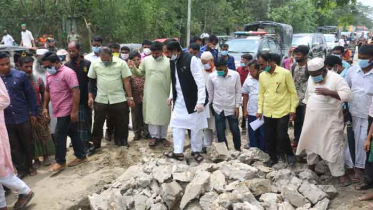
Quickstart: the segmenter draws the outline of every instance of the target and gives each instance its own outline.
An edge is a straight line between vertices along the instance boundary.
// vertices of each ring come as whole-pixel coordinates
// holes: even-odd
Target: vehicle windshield
[[[335,42],[335,36],[325,36],[326,42]]]
[[[238,39],[234,40],[231,40],[225,43],[229,45],[229,52],[232,53],[245,53],[256,52],[259,46],[259,40],[249,39]]]
[[[312,46],[311,45],[311,36],[293,36],[292,46],[295,47],[299,46],[300,45]]]

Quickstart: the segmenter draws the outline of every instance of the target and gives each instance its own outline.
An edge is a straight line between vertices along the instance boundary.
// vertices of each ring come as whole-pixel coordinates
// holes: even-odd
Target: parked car
[[[324,34],[325,39],[327,44],[327,50],[328,54],[331,53],[332,49],[339,44],[337,44],[338,42],[338,40],[337,40],[335,35],[333,34]]]
[[[326,34],[331,34],[335,35],[336,40],[339,40],[341,37],[341,31],[342,31],[341,27],[335,26],[321,26],[316,29],[316,33],[320,33],[325,35]]]
[[[312,58],[317,57],[325,58],[326,56],[328,47],[327,46],[326,40],[323,34],[315,33],[314,34],[310,33],[306,33],[302,34],[294,34],[293,36],[292,47],[296,47],[300,45],[305,45],[309,47],[310,51],[308,57],[312,59]]]

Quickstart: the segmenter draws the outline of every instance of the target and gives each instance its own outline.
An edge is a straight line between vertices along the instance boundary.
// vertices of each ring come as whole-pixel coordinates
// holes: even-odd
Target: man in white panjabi
[[[215,120],[211,110],[210,109],[210,101],[209,104],[204,108],[206,108],[205,112],[207,117],[208,127],[209,128],[204,129],[203,134],[204,132],[203,145],[203,152],[207,152],[206,150],[208,146],[210,146],[213,140],[213,134],[215,130]],[[214,59],[212,54],[208,51],[202,53],[201,57],[201,61],[203,65],[203,73],[205,81],[206,87],[208,90],[208,79],[210,74],[215,73],[216,69],[214,65]]]
[[[349,101],[351,93],[349,86],[345,80],[338,74],[324,68],[324,61],[320,58],[316,58],[308,62],[308,71],[310,75],[308,82],[307,90],[303,101],[306,105],[306,111],[304,123],[297,151],[298,156],[301,152],[305,150],[307,154],[307,162],[310,170],[315,171],[315,166],[320,156],[327,164],[333,177],[340,177],[341,186],[346,186],[350,184],[349,179],[345,176],[344,161],[344,152],[345,142],[343,133],[344,127],[344,122],[342,110],[342,104]]]
[[[170,42],[167,46],[168,51],[171,53],[170,65],[171,69],[172,93],[173,109],[170,126],[172,126],[174,151],[163,153],[167,157],[182,160],[184,159],[183,149],[184,151],[185,132],[187,129],[191,130],[191,141],[192,155],[197,162],[201,162],[203,158],[201,154],[202,150],[202,143],[203,129],[207,128],[207,120],[205,112],[205,106],[207,103],[207,97],[204,78],[203,76],[201,62],[194,56],[186,52],[183,52],[179,43],[180,42]]]

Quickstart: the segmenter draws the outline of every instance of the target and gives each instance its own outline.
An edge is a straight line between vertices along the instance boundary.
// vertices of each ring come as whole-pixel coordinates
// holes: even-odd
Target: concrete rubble
[[[338,191],[331,185],[321,185],[321,180],[316,173],[300,167],[293,169],[287,167],[279,169],[265,167],[263,163],[269,159],[267,154],[255,148],[251,148],[240,153],[227,150],[225,144],[214,143],[208,151],[206,160],[199,164],[192,160],[180,161],[162,158],[144,157],[141,163],[130,167],[119,178],[104,186],[104,188],[88,197],[90,205],[92,210],[224,210],[228,209],[235,210],[282,210],[311,209],[324,210],[328,209],[331,200],[338,196]]]

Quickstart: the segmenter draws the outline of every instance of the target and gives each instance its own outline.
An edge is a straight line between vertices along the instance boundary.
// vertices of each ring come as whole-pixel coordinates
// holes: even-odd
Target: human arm
[[[135,104],[133,100],[132,94],[132,90],[130,80],[131,75],[132,75],[130,70],[129,67],[126,62],[123,61],[121,65],[121,76],[123,81],[123,85],[125,89],[125,91],[127,95],[127,102],[130,107],[133,108],[135,107]]]
[[[76,123],[78,119],[78,114],[80,99],[80,94],[79,87],[75,87],[71,89],[73,96],[73,105],[72,110],[70,115],[72,123]]]
[[[41,99],[41,104],[44,100],[45,85],[42,79],[40,78],[38,78],[39,82],[40,82],[39,86],[39,90]],[[41,105],[42,107],[42,104]]]
[[[37,102],[35,92],[31,84],[27,75],[26,74],[22,74],[23,87],[23,91],[28,103],[30,112],[31,112],[31,120],[34,124],[37,120],[38,113],[38,109]]]
[[[191,64],[191,72],[193,76],[197,86],[198,92],[198,96],[196,108],[198,112],[200,112],[204,110],[204,106],[206,99],[206,90],[204,77],[203,75],[201,66],[199,62],[200,62],[196,57],[192,57]]]
[[[263,75],[262,73],[259,77],[259,83],[258,100],[258,108],[257,115],[256,117],[260,119],[261,119],[263,114],[263,110],[264,98],[265,88],[263,84],[262,75]]]
[[[289,116],[290,114],[290,121],[294,121],[295,119],[295,115],[296,109],[299,103],[299,101],[295,86],[294,81],[290,72],[286,72],[285,79],[286,84],[288,91],[290,94],[290,103],[291,101],[290,111]]]
[[[247,109],[249,97],[249,81],[247,78],[242,87],[243,101],[243,117],[248,118],[248,113]]]
[[[30,39],[32,43],[32,47],[36,47],[35,41],[33,36],[31,32],[29,32]]]
[[[132,74],[138,77],[144,77],[146,73],[145,68],[146,70],[145,65],[145,61],[142,61],[139,67],[140,68],[137,68],[134,62],[135,61],[129,60],[128,61],[128,66],[130,69]]]
[[[241,82],[240,75],[236,72],[237,77],[236,75],[235,88],[235,115],[238,119],[239,115],[239,107],[243,106],[242,105],[242,99]]]
[[[9,106],[10,102],[10,100],[6,87],[1,78],[0,79],[0,110],[3,110]]]
[[[373,122],[370,126],[370,128],[365,142],[363,146],[363,147],[365,151],[365,152],[369,152],[370,150],[370,146],[372,138],[373,132]]]
[[[50,93],[48,84],[47,83],[44,93],[43,108],[43,115],[46,119],[50,119],[49,112],[49,108],[48,110],[49,106],[50,98]]]
[[[88,100],[88,104],[91,109],[93,106],[95,96],[96,92],[96,85],[97,81],[98,80],[89,78],[88,89],[89,94],[87,95],[89,95]]]

